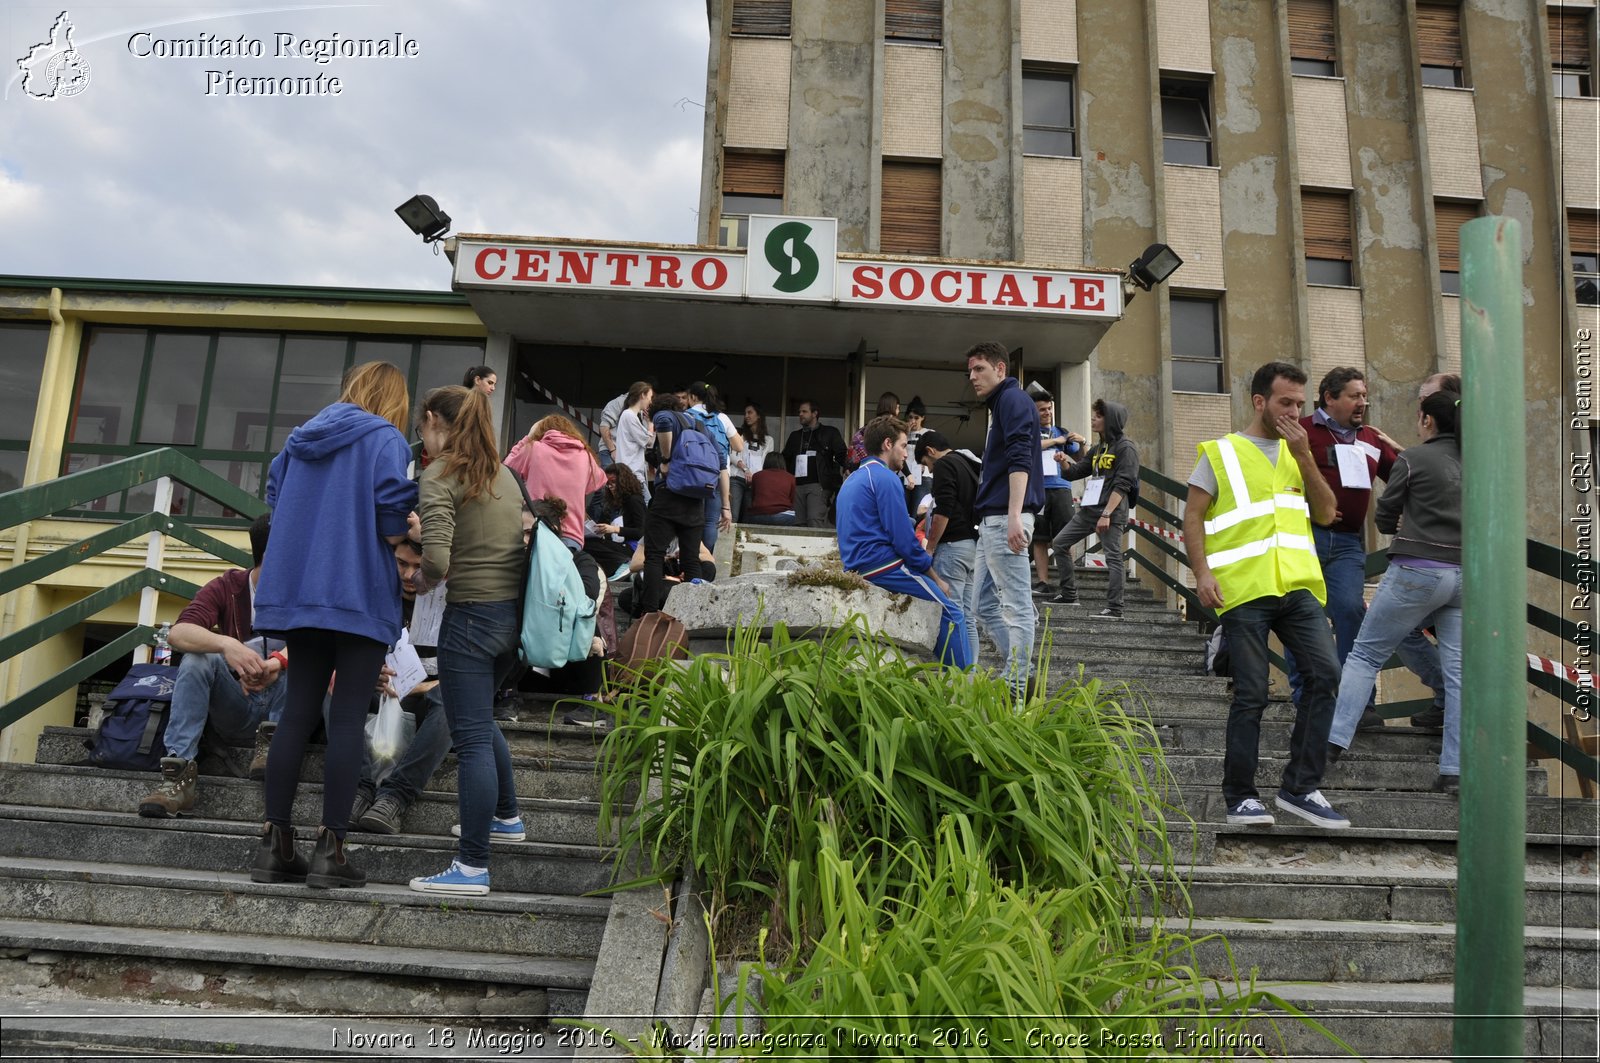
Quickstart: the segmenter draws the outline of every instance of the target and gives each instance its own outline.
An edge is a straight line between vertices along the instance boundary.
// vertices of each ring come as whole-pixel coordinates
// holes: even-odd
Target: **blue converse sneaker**
[[[1285,790],[1280,790],[1274,802],[1278,808],[1292,813],[1317,826],[1332,829],[1343,829],[1351,826],[1350,821],[1331,806],[1318,789],[1303,795],[1294,795]]]
[[[519,842],[524,841],[526,836],[523,823],[520,816],[509,824],[498,819],[492,819],[490,826],[490,842]],[[456,837],[461,837],[461,824],[454,824],[451,829],[451,833]]]
[[[487,895],[490,891],[490,879],[487,871],[475,874],[463,870],[459,862],[453,861],[445,871],[432,876],[414,878],[410,880],[410,889],[418,892],[457,895]]]
[[[1274,825],[1276,819],[1257,798],[1246,798],[1229,807],[1226,821],[1231,825]]]

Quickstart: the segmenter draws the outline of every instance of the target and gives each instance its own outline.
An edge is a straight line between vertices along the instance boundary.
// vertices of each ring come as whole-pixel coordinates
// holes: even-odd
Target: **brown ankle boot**
[[[192,809],[197,800],[197,766],[194,761],[178,757],[162,757],[161,762],[162,780],[158,787],[142,800],[139,806],[139,815],[148,818],[175,817]]]
[[[251,881],[263,883],[300,882],[307,880],[308,862],[296,852],[292,831],[267,823],[264,828],[251,871]]]
[[[347,887],[352,888],[365,887],[366,875],[348,863],[345,851],[345,842],[324,826],[319,830],[316,846],[311,857],[306,882],[309,887],[322,889]]]
[[[265,777],[270,746],[277,726],[276,722],[266,721],[259,725],[255,741],[253,755],[248,770],[248,777],[252,780],[262,781]]]

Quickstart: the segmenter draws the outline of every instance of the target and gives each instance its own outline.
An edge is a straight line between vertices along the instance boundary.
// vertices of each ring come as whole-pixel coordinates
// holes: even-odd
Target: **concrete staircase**
[[[163,1054],[196,1051],[278,1055],[495,1055],[495,1046],[521,1035],[523,1055],[573,1055],[568,1033],[550,1027],[550,1018],[583,1015],[610,909],[611,854],[598,837],[597,733],[563,724],[548,704],[525,701],[519,722],[503,724],[513,754],[527,842],[495,846],[491,869],[494,891],[486,897],[441,898],[411,892],[407,880],[445,868],[456,847],[450,828],[458,822],[455,757],[448,757],[395,836],[350,832],[346,851],[369,876],[366,889],[317,891],[298,885],[263,885],[248,879],[262,817],[261,784],[221,774],[201,777],[197,807],[180,819],[142,819],[136,807],[157,776],[83,767],[85,729],[51,727],[41,737],[36,764],[0,766],[0,995],[8,998],[0,1056],[91,1050]],[[322,750],[307,754],[294,820],[315,825],[321,812]],[[228,750],[215,770],[244,774],[249,749]],[[308,850],[315,828],[300,827],[301,851]]]
[[[1195,958],[1201,973],[1229,984],[1250,979],[1315,1017],[1363,1056],[1437,1057],[1450,1055],[1454,977],[1457,798],[1432,792],[1440,736],[1394,723],[1380,733],[1366,733],[1326,775],[1323,791],[1354,823],[1349,830],[1327,832],[1279,811],[1274,828],[1227,826],[1220,789],[1228,681],[1203,675],[1203,638],[1145,589],[1130,583],[1123,622],[1093,619],[1104,602],[1104,572],[1081,573],[1078,606],[1041,606],[1041,623],[1052,635],[1053,683],[1074,672],[1081,661],[1088,677],[1127,682],[1143,696],[1179,790],[1172,798],[1195,822],[1172,818],[1172,843],[1194,907],[1191,935],[1203,939]],[[1595,855],[1600,803],[1546,798],[1543,768],[1528,768],[1525,970],[1483,973],[1483,977],[1520,977],[1525,987],[1527,1057],[1595,1059],[1600,886]],[[1270,798],[1286,759],[1293,707],[1274,701],[1264,721],[1258,785]],[[1263,1021],[1268,1054],[1337,1055],[1330,1043],[1300,1023],[1280,1020],[1284,1050]]]

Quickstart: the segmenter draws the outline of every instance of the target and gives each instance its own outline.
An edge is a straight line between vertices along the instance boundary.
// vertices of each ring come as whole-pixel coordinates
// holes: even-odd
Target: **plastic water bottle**
[[[152,663],[160,665],[170,665],[172,661],[172,651],[169,640],[170,630],[170,623],[162,623],[156,632],[152,657]]]

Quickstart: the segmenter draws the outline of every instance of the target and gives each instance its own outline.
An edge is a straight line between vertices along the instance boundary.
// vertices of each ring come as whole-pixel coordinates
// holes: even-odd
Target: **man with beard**
[[[796,479],[795,526],[826,527],[830,499],[841,485],[846,454],[845,442],[836,428],[820,423],[820,409],[814,400],[800,402],[798,416],[800,427],[791,433],[783,449],[784,460]]]
[[[1260,800],[1255,784],[1261,719],[1268,700],[1268,638],[1273,632],[1297,655],[1304,684],[1276,806],[1324,829],[1351,825],[1320,793],[1340,669],[1322,606],[1327,594],[1312,537],[1312,523],[1327,525],[1337,516],[1334,491],[1320,474],[1300,418],[1305,396],[1305,374],[1294,365],[1272,361],[1256,371],[1251,382],[1252,420],[1244,431],[1202,443],[1189,486],[1184,522],[1185,542],[1200,604],[1219,612],[1232,657],[1234,692],[1227,723],[1222,786],[1230,825],[1271,825],[1275,820]]]

